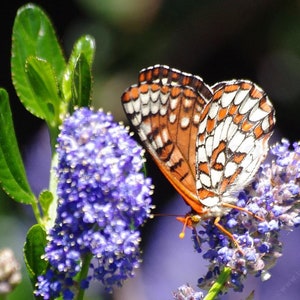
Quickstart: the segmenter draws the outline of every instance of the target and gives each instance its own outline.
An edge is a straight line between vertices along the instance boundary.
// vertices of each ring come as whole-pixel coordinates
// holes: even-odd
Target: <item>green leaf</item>
[[[41,275],[45,271],[47,267],[48,263],[40,257],[44,254],[45,247],[47,244],[46,233],[42,226],[38,224],[34,224],[29,230],[27,234],[26,241],[24,247],[24,258],[27,270],[31,281],[35,284],[37,276]]]
[[[41,205],[41,207],[43,211],[44,215],[48,215],[48,211],[51,204],[54,198],[52,193],[48,190],[45,190],[41,192],[39,197],[39,201]]]
[[[45,112],[42,105],[38,105],[35,92],[29,83],[25,68],[26,61],[30,57],[36,57],[46,61],[50,64],[57,79],[59,85],[62,81],[63,74],[66,67],[66,63],[52,25],[50,21],[43,11],[37,6],[33,4],[27,4],[19,9],[16,16],[13,28],[12,41],[12,52],[11,63],[13,83],[20,99],[23,104],[31,113],[40,118],[45,119]]]
[[[89,35],[85,35],[85,36],[80,37],[75,44],[73,49],[72,52],[70,60],[71,59],[77,57],[81,54],[83,54],[87,60],[87,61],[91,68],[92,65],[95,53],[96,46],[95,41],[93,37]]]
[[[91,72],[90,67],[87,60],[84,55],[80,55],[76,63],[73,75],[72,90],[72,96],[73,94],[72,103],[72,109],[76,106],[80,107],[89,106],[91,101],[91,82],[92,84]]]
[[[77,60],[80,55],[84,55],[87,61],[91,68],[93,61],[96,47],[94,38],[88,35],[86,35],[79,38],[74,45],[72,51],[68,64],[74,66]]]
[[[91,72],[92,66],[95,50],[95,41],[91,36],[87,35],[80,38],[75,44],[72,51],[63,79],[62,88],[65,99],[72,102],[71,111],[74,105],[80,106],[87,106],[90,104],[91,92],[91,87],[92,79]]]
[[[57,79],[55,75],[51,65],[45,60],[32,56],[27,59],[26,64],[26,75],[34,97],[35,105],[41,112],[49,127],[58,127],[59,123],[59,107],[60,103],[59,92],[57,83]]]
[[[35,203],[35,197],[29,186],[26,175],[25,170],[18,146],[13,125],[12,116],[7,92],[3,89],[0,89],[0,163],[0,182],[1,186],[9,196],[18,202],[29,204]]]

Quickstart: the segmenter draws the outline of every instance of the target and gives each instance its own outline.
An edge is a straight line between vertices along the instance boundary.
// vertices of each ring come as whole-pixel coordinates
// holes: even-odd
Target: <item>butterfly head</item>
[[[186,215],[187,216],[181,217],[177,217],[176,219],[181,222],[183,223],[183,228],[179,235],[179,236],[181,239],[185,237],[185,231],[186,227],[193,229],[202,221],[202,217],[199,215],[192,212],[191,212]]]

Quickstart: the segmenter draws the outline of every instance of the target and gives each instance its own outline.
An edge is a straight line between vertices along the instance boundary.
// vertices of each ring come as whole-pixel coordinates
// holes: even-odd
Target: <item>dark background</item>
[[[33,1],[44,9],[52,21],[67,58],[76,39],[83,34],[90,34],[95,37],[97,48],[94,70],[94,106],[110,110],[118,120],[126,121],[120,103],[120,96],[125,88],[135,82],[140,69],[157,63],[164,64],[201,76],[209,84],[224,80],[239,78],[250,79],[262,87],[268,94],[276,109],[277,125],[272,141],[279,141],[283,136],[293,141],[299,139],[300,110],[300,2],[295,0],[284,1],[274,0],[247,1],[235,0],[213,0],[209,1],[191,0],[130,0],[126,1],[114,0],[86,0],[69,1],[50,0],[46,1]],[[31,153],[38,150],[41,144],[36,142],[44,126],[43,122],[29,114],[19,102],[12,85],[10,71],[10,55],[12,26],[18,8],[29,2],[23,1],[9,1],[1,8],[0,15],[0,86],[8,90],[10,96],[16,132],[21,150],[25,161],[30,162]],[[154,201],[160,211],[174,203],[172,197],[176,194],[149,159],[149,174],[152,178],[156,187]],[[37,192],[47,187],[47,178],[39,175],[47,173],[49,169],[37,170],[27,163],[27,172],[38,172],[30,179]],[[23,208],[5,200],[4,210],[7,215],[17,212],[23,217]],[[151,225],[147,225],[144,232],[145,247],[151,243]],[[42,160],[49,161],[49,153],[47,149],[40,152]],[[25,211],[25,220],[30,223],[30,213]],[[298,286],[300,282],[299,274],[295,274]],[[294,280],[291,285],[295,286]]]

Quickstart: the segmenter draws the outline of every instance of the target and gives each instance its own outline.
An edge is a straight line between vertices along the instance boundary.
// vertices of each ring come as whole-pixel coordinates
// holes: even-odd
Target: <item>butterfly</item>
[[[161,171],[192,209],[184,218],[177,218],[191,227],[206,219],[215,218],[214,224],[234,240],[233,235],[219,224],[220,218],[236,206],[238,192],[252,180],[268,150],[268,141],[273,131],[275,123],[275,111],[265,92],[255,84],[247,80],[235,80],[219,82],[210,87],[198,76],[183,72],[164,65],[156,65],[141,70],[138,79],[138,83],[131,86],[124,92],[121,98],[125,113],[138,134],[143,145],[150,154]]]

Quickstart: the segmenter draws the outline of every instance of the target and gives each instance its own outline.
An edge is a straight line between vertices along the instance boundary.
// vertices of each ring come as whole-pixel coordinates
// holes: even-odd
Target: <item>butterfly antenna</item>
[[[177,219],[178,215],[179,214],[174,214],[162,213],[155,213],[151,215],[154,217],[176,217]],[[180,216],[179,218],[181,218]]]

